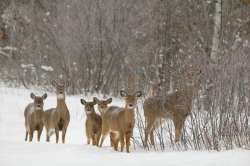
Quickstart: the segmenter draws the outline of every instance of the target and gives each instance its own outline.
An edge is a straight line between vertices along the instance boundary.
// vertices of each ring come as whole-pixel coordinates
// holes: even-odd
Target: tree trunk
[[[211,53],[210,57],[213,62],[216,62],[217,58],[217,54],[219,49],[219,43],[221,27],[222,6],[222,0],[217,0],[215,1],[215,5],[214,22],[214,29],[212,38]]]

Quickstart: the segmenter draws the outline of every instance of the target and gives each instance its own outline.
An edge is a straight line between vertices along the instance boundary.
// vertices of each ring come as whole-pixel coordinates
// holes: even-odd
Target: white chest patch
[[[57,99],[64,99],[64,95],[63,94],[59,94],[58,96],[57,94]]]

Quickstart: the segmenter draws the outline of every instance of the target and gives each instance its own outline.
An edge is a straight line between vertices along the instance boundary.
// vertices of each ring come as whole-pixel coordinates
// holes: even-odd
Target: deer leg
[[[93,133],[91,134],[92,144],[92,145],[96,145],[96,135],[97,134]]]
[[[182,129],[184,125],[184,121],[179,119],[178,120],[176,119],[174,120],[175,130],[175,142],[178,142],[180,139],[180,137],[182,133]]]
[[[113,141],[114,143],[114,135],[111,131],[110,136],[110,146],[113,147],[114,146]]]
[[[32,130],[30,130],[29,137],[29,142],[31,142],[33,138],[33,135],[34,131]]]
[[[38,142],[40,142],[40,138],[43,130],[43,127],[40,127],[37,134],[37,138]]]
[[[119,138],[118,137],[114,137],[112,138],[113,140],[112,141],[114,150],[117,151],[118,151]]]
[[[132,132],[130,131],[126,133],[126,150],[129,154],[130,150],[129,152],[130,143],[130,139],[132,136]]]
[[[149,120],[146,120],[145,136],[144,145],[144,147],[147,147],[148,145],[148,135],[151,134],[152,128],[153,130],[154,120],[150,120],[150,118],[146,118]],[[153,137],[153,131],[152,133],[152,139]]]
[[[89,136],[87,139],[87,144],[91,144],[89,143],[91,142]]]
[[[108,133],[104,133],[106,134],[102,134],[101,139],[100,145],[98,146],[102,147],[104,141]]]
[[[113,145],[115,151],[118,151],[118,139],[116,140],[114,140]]]
[[[94,134],[94,145],[98,146],[97,145],[97,141],[98,140],[97,136],[98,138],[97,134]]]
[[[87,144],[90,144],[91,141],[90,140],[91,138],[87,127],[85,131],[86,132],[87,142]]]
[[[155,146],[154,137],[154,133],[155,127],[153,127],[150,132],[150,141],[152,146]]]
[[[46,136],[46,141],[49,142],[50,142],[50,137],[47,131]]]
[[[56,143],[58,143],[59,139],[59,129],[57,128],[55,128],[56,139]]]
[[[99,146],[102,147],[102,145],[105,139],[109,132],[109,130],[103,127],[104,125],[102,127],[101,137],[101,141]]]
[[[123,132],[119,132],[120,141],[119,139],[121,146],[121,152],[123,152],[125,142],[124,144],[124,133]]]
[[[50,140],[49,131],[49,127],[45,126],[46,132],[46,142],[49,142]]]
[[[101,133],[102,132],[98,132],[97,135],[97,142],[96,146],[98,146],[100,141]]]
[[[62,134],[62,142],[64,145],[65,141],[65,138],[67,130],[66,126],[64,129],[63,127]]]
[[[95,143],[93,144],[97,146],[98,146],[99,140],[99,135],[100,135],[98,131],[97,132],[93,134]]]
[[[26,129],[25,136],[25,141],[27,141],[28,137],[28,131]]]

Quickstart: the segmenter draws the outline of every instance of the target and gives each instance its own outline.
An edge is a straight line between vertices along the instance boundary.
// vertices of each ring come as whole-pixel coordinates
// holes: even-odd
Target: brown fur
[[[44,101],[47,97],[47,94],[45,94],[41,97],[36,96],[32,93],[30,94],[31,98],[35,101],[32,103],[28,104],[24,111],[25,123],[26,133],[25,137],[25,141],[27,141],[29,134],[29,141],[32,141],[33,137],[33,132],[35,131],[39,132],[37,134],[37,140],[40,141],[40,139],[43,129],[43,125],[44,127],[43,120],[42,122],[44,112],[43,109],[43,104],[44,106],[43,99]]]
[[[160,96],[156,96],[150,97],[145,100],[143,105],[146,124],[144,145],[147,146],[148,141],[148,137],[150,134],[150,141],[153,146],[154,144],[154,133],[153,135],[154,130],[158,127],[159,123],[157,124],[158,121],[162,119],[169,119],[173,120],[175,128],[175,142],[179,142],[181,134],[183,129],[186,117],[191,114],[192,100],[193,95],[195,87],[195,85],[192,81],[189,86],[186,86],[175,92],[164,97]],[[187,73],[185,76],[189,81],[194,79],[193,78],[196,73]]]
[[[98,146],[101,134],[102,119],[101,116],[96,113],[94,109],[94,105],[96,104],[95,100],[92,102],[87,102],[83,99],[81,99],[81,103],[85,106],[85,110],[87,117],[85,124],[86,133],[87,139],[87,144],[90,144],[92,141],[92,145],[94,145]]]
[[[103,119],[103,115],[105,114],[108,109],[108,103],[109,105],[112,101],[112,98],[110,98],[106,100],[99,100],[98,98],[94,97],[94,101],[98,104],[98,109],[101,115],[102,119]],[[110,132],[110,146],[113,147],[114,145],[113,140],[117,137],[115,133]]]
[[[243,2],[249,5],[250,4],[250,0],[242,0]]]
[[[7,33],[6,33],[4,28],[1,28],[0,31],[0,40],[4,40],[8,39],[8,37]]]
[[[67,130],[68,125],[70,121],[70,115],[69,111],[65,102],[65,84],[59,84],[54,81],[51,83],[56,87],[57,99],[57,104],[56,108],[52,108],[45,111],[44,113],[44,117],[43,119],[46,130],[46,141],[49,142],[50,140],[51,132],[55,132],[56,136],[56,143],[58,143],[59,139],[59,131],[62,131],[62,143],[65,143],[65,138]]]
[[[125,107],[119,107],[113,106],[109,107],[105,114],[103,115],[102,132],[102,138],[100,144],[100,148],[109,132],[115,133],[118,137],[114,138],[113,142],[114,146],[114,150],[118,151],[117,150],[118,146],[118,142],[120,142],[121,146],[121,151],[123,151],[124,147],[124,141],[125,139],[126,147],[126,151],[129,152],[130,142],[130,138],[132,137],[134,125],[135,123],[135,115],[134,110],[136,106],[137,98],[141,96],[141,92],[137,92],[133,95],[127,95],[128,94],[124,91],[120,91],[121,96],[125,98]]]

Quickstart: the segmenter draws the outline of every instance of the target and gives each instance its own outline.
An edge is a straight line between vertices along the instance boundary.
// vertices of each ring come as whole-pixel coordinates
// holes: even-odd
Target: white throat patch
[[[133,110],[131,109],[136,109],[132,106],[133,107],[128,106],[127,108]]]
[[[40,107],[36,107],[36,110],[42,110],[42,108]]]
[[[99,111],[102,115],[106,113],[108,109],[103,109],[99,108]]]
[[[85,111],[87,115],[88,113],[88,115],[92,113],[92,111]]]

